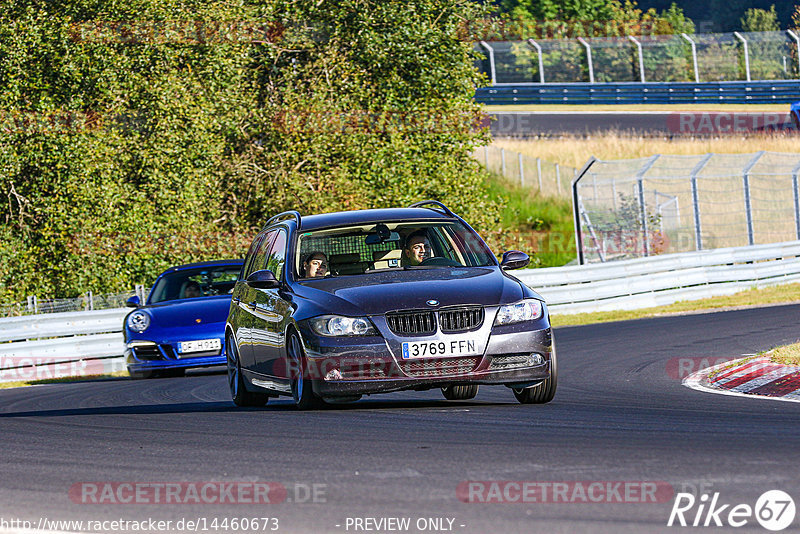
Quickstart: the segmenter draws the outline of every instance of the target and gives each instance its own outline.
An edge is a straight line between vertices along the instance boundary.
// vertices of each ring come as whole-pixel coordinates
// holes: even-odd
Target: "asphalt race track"
[[[1,448],[0,520],[96,520],[205,520],[208,527],[214,518],[270,517],[279,519],[279,532],[460,532],[464,533],[607,532],[676,532],[696,529],[666,526],[674,499],[671,492],[663,502],[468,503],[460,501],[456,490],[463,481],[510,481],[588,483],[596,481],[665,482],[676,492],[719,494],[719,503],[754,505],[763,492],[777,488],[800,500],[800,404],[717,395],[689,390],[667,370],[676,357],[736,357],[797,340],[800,305],[792,305],[557,329],[560,374],[557,398],[547,406],[520,406],[508,389],[484,387],[473,402],[447,402],[438,391],[397,393],[310,413],[297,412],[284,400],[260,409],[236,410],[229,400],[225,374],[201,373],[181,378],[140,381],[120,380],[50,385],[0,391],[0,444]],[[76,484],[202,482],[208,481],[278,482],[288,489],[288,500],[278,504],[83,504],[68,493]],[[354,518],[390,518],[411,518],[409,530],[356,529]],[[450,518],[439,528],[416,529],[419,518]],[[765,532],[752,517],[742,531]],[[317,485],[317,502],[307,491]],[[686,513],[688,522],[694,518],[697,507]]]

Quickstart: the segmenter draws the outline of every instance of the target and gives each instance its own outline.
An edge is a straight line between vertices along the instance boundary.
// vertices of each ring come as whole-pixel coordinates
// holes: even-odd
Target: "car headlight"
[[[377,333],[370,321],[366,318],[360,317],[353,318],[349,317],[330,315],[326,315],[311,319],[310,324],[314,332],[320,335],[327,336],[359,336],[376,335]]]
[[[130,314],[127,319],[127,325],[129,329],[135,332],[140,333],[144,332],[150,326],[151,318],[149,314],[138,309]]]
[[[536,320],[542,317],[543,313],[543,307],[540,300],[531,299],[508,305],[501,306],[498,311],[494,324],[494,326],[512,324],[527,321]]]

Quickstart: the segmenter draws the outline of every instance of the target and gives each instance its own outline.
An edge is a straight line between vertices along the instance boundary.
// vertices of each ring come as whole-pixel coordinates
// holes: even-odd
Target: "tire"
[[[255,406],[256,407],[266,405],[269,400],[269,396],[265,394],[249,392],[246,388],[241,370],[241,366],[237,344],[230,338],[226,338],[226,353],[228,384],[230,389],[232,401],[236,406],[241,407]]]
[[[554,344],[551,354],[551,368],[550,377],[537,385],[532,387],[521,389],[513,389],[513,393],[518,401],[523,404],[543,404],[552,401],[555,395],[557,387],[557,358]]]
[[[466,400],[473,399],[477,394],[479,389],[479,385],[460,385],[456,386],[449,386],[441,388],[443,396],[448,400]]]
[[[299,336],[295,333],[289,334],[289,341],[287,345],[287,355],[290,372],[291,382],[291,390],[296,408],[300,410],[307,410],[321,407],[325,403],[322,399],[314,394],[311,381],[308,375],[307,363]]]

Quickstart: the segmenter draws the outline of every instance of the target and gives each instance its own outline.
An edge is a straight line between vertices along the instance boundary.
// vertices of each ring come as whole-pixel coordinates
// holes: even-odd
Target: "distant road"
[[[663,135],[672,136],[717,135],[723,133],[750,134],[766,130],[797,131],[788,112],[766,111],[683,111],[525,111],[490,112],[492,134],[496,137],[530,137],[540,135],[548,136],[569,134],[576,135],[588,135],[611,131],[639,135]]]

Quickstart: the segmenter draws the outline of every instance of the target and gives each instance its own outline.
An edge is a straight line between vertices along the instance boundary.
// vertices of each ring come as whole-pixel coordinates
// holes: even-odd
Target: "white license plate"
[[[217,351],[221,350],[221,340],[217,338],[213,339],[209,339],[189,341],[178,342],[178,353],[183,354],[200,352]]]
[[[434,357],[445,357],[475,355],[481,353],[477,349],[477,341],[474,339],[450,339],[441,341],[407,342],[402,343],[402,359],[408,359]]]

